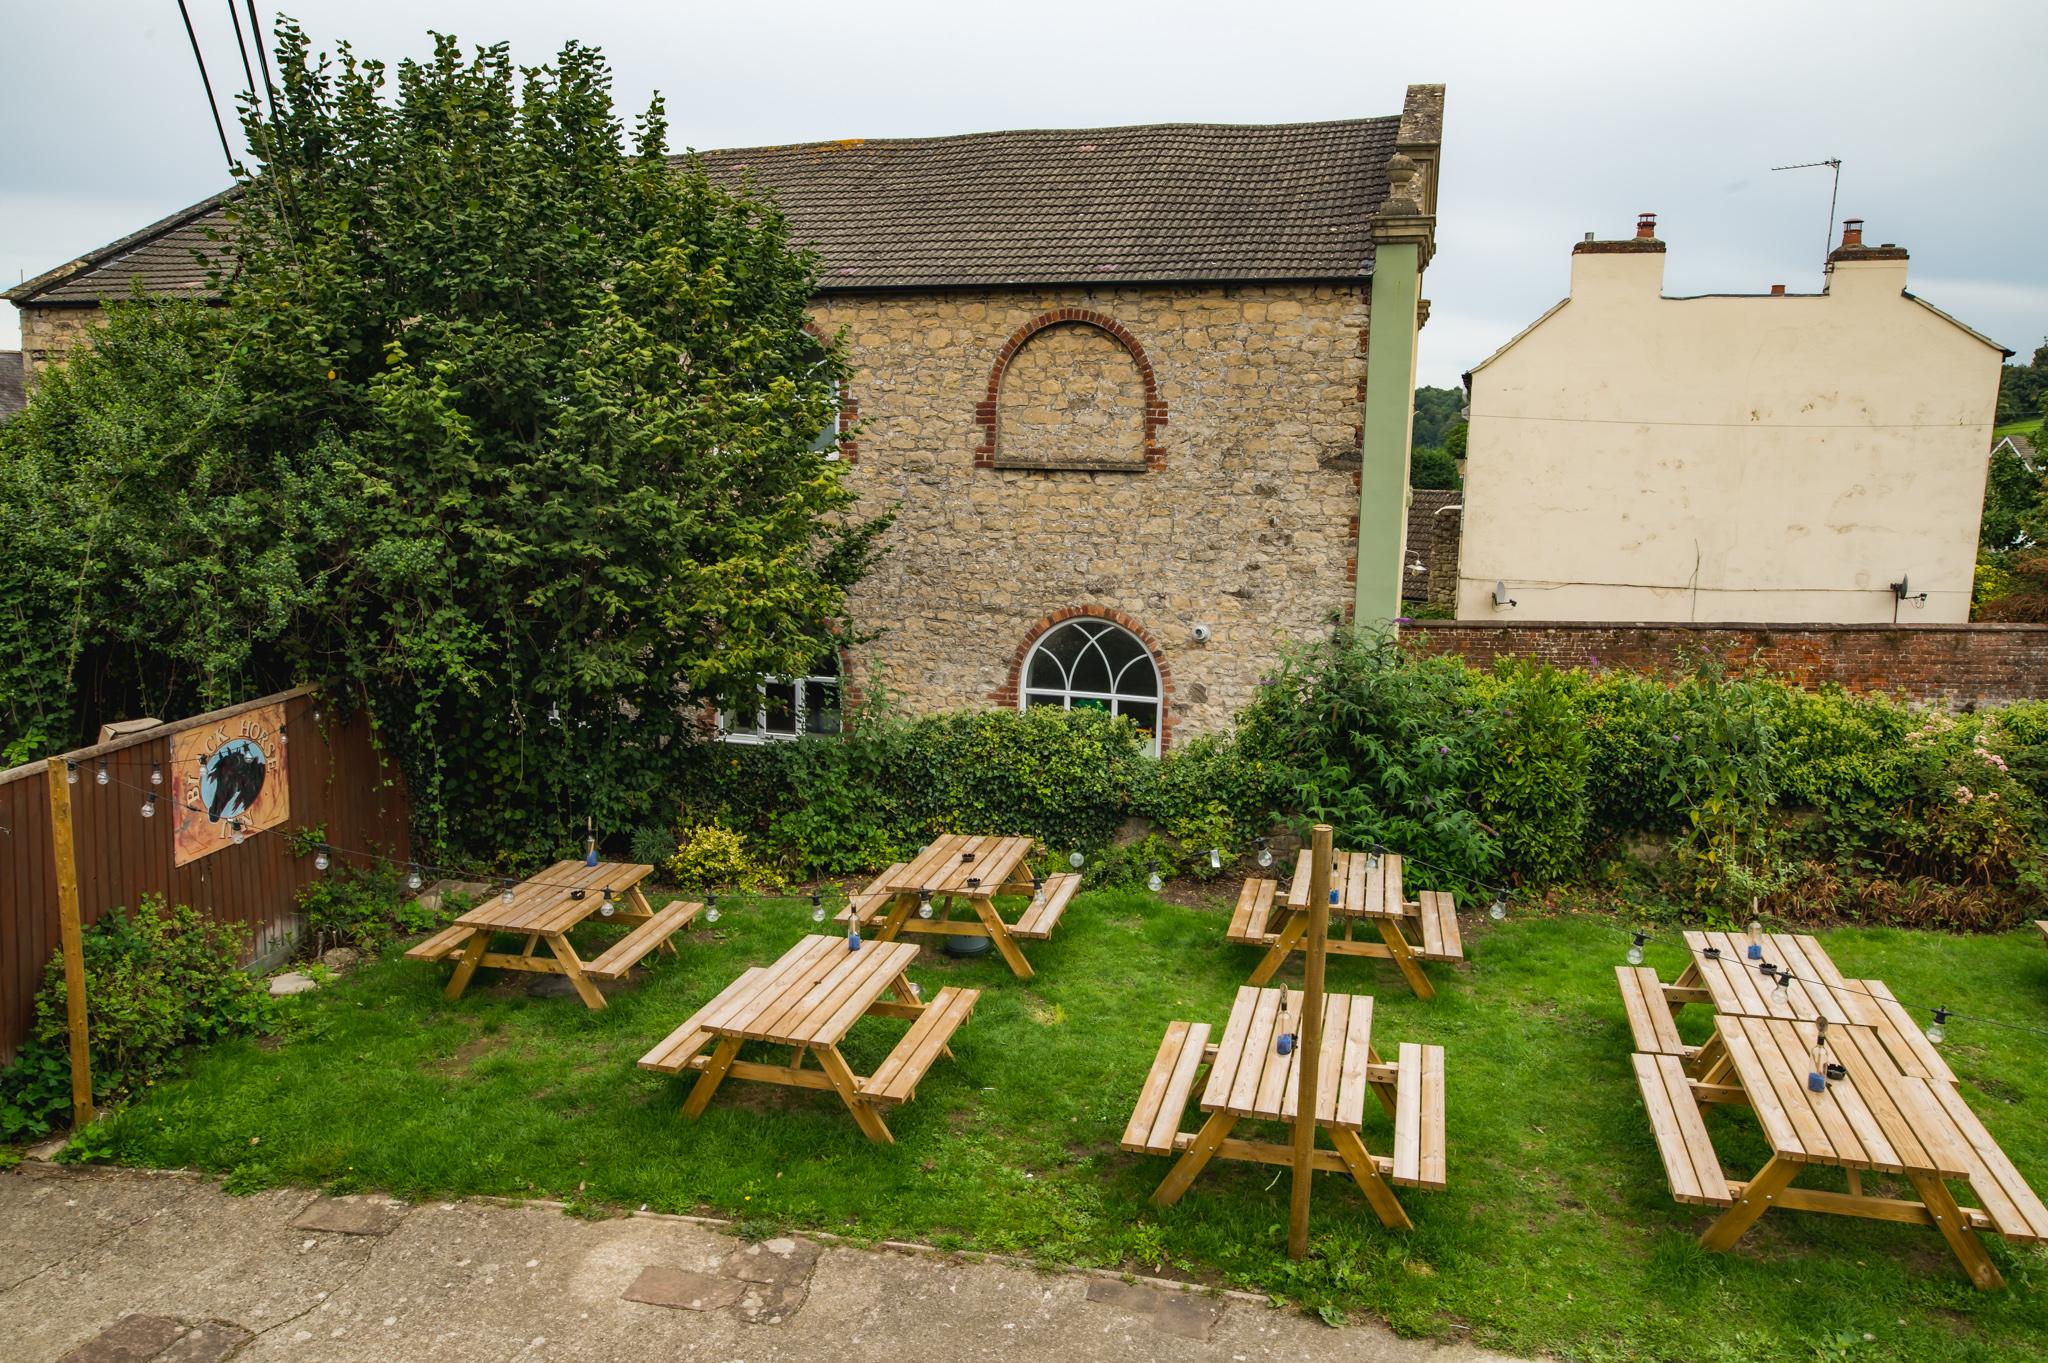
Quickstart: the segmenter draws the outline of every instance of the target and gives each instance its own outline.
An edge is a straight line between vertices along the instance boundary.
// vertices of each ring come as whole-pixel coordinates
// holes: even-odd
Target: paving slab
[[[747,1291],[747,1284],[737,1279],[661,1265],[650,1265],[644,1269],[623,1294],[625,1300],[659,1306],[696,1311],[714,1311],[736,1304]]]
[[[1086,1285],[1086,1299],[1168,1334],[1199,1341],[1208,1341],[1222,1312],[1222,1302],[1215,1297],[1139,1283],[1130,1283],[1109,1279],[1093,1279]]]
[[[338,1197],[319,1197],[292,1219],[291,1224],[295,1229],[353,1235],[386,1235],[396,1228],[403,1218],[407,1209],[406,1204],[389,1198],[358,1195],[347,1195]]]
[[[174,1319],[134,1312],[123,1317],[96,1336],[78,1345],[63,1356],[61,1363],[145,1363],[157,1357],[184,1333],[186,1327]]]
[[[1021,1264],[787,1240],[747,1245],[713,1227],[681,1218],[634,1216],[592,1221],[549,1208],[466,1201],[415,1204],[383,1235],[304,1230],[290,1222],[319,1203],[305,1190],[231,1199],[204,1179],[116,1170],[55,1171],[26,1165],[0,1176],[0,1238],[36,1269],[0,1289],[0,1361],[54,1363],[133,1314],[182,1324],[184,1330],[147,1363],[610,1363],[641,1357],[675,1363],[841,1363],[890,1353],[943,1351],[950,1363],[1046,1358],[1104,1363],[1232,1363],[1282,1359],[1313,1363],[1513,1363],[1467,1347],[1399,1339],[1371,1323],[1330,1329],[1300,1311],[1275,1309],[1237,1294],[1185,1294],[1076,1274],[1046,1274]],[[726,1304],[706,1311],[635,1300],[634,1286],[653,1265]]]

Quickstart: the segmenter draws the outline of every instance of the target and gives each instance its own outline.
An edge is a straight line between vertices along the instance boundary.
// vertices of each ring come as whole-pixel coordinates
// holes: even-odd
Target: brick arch
[[[1147,471],[1156,472],[1164,468],[1165,454],[1159,442],[1159,429],[1168,423],[1168,408],[1159,394],[1155,373],[1143,346],[1127,328],[1106,314],[1080,308],[1061,308],[1038,314],[1014,331],[999,352],[989,378],[984,399],[976,403],[975,420],[982,430],[982,443],[975,451],[975,468],[994,468],[998,445],[998,404],[1004,373],[1018,352],[1035,333],[1055,325],[1076,324],[1092,327],[1110,336],[1131,356],[1142,379],[1145,393],[1143,446]]]
[[[1013,709],[1019,708],[1024,688],[1023,668],[1034,647],[1052,628],[1077,618],[1101,619],[1121,627],[1139,640],[1153,660],[1160,684],[1159,741],[1162,754],[1170,747],[1174,722],[1172,673],[1166,657],[1154,638],[1142,623],[1121,611],[1101,606],[1072,606],[1055,611],[1037,620],[1027,629],[1008,663],[1005,684],[989,695],[991,702]]]

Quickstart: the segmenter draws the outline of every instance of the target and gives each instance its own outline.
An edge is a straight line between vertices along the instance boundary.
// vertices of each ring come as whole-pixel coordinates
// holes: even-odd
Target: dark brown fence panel
[[[88,926],[116,907],[132,908],[151,893],[247,928],[252,955],[278,947],[294,929],[297,892],[318,874],[311,855],[294,855],[291,834],[298,829],[324,825],[337,867],[369,853],[401,859],[409,857],[409,806],[397,762],[374,746],[367,716],[359,712],[343,723],[309,686],[180,721],[67,754],[80,775],[72,793],[82,918]],[[170,808],[171,737],[178,732],[221,723],[247,711],[282,702],[285,712],[291,806],[288,821],[180,867],[174,865],[172,812]],[[0,772],[0,1063],[10,1062],[33,1024],[33,998],[59,938],[46,768],[41,762]],[[156,817],[143,818],[141,808],[152,790],[158,798]],[[153,767],[166,775],[162,788],[149,784]],[[95,779],[102,758],[110,779],[104,786]]]

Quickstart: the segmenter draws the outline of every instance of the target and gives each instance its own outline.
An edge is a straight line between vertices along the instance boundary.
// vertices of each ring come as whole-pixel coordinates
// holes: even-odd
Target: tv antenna
[[[1823,260],[1832,249],[1842,159],[1837,157],[1809,163],[1775,166],[1771,168],[1773,172],[1809,168],[1829,168],[1833,173],[1833,186],[1831,190],[1829,216],[1823,251]]]

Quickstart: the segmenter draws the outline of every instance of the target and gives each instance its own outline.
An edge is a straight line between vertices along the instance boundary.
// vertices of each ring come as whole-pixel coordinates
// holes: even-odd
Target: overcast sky
[[[1566,293],[1570,245],[1585,231],[1627,236],[1638,210],[1659,212],[1671,294],[1819,288],[1831,180],[1825,169],[1771,173],[1772,165],[1842,157],[1841,216],[1865,217],[1869,239],[1908,246],[1913,291],[2024,356],[2048,335],[2048,163],[2034,78],[2048,45],[2048,7],[2037,3],[1722,3],[1710,6],[1273,0],[1224,4],[1046,0],[1003,6],[899,0],[706,4],[685,0],[301,0],[288,7],[323,45],[341,37],[382,59],[425,54],[429,27],[478,43],[508,40],[518,61],[541,63],[570,37],[602,48],[614,63],[619,104],[635,111],[655,88],[667,95],[675,143],[699,147],[1169,121],[1276,122],[1396,114],[1407,82],[1448,84],[1437,262],[1426,276],[1433,317],[1422,338],[1422,382],[1448,385]],[[0,0],[0,255],[9,286],[223,188],[228,179],[174,0]],[[240,70],[225,0],[188,0],[224,110]],[[17,344],[14,310],[0,306],[0,349]]]

